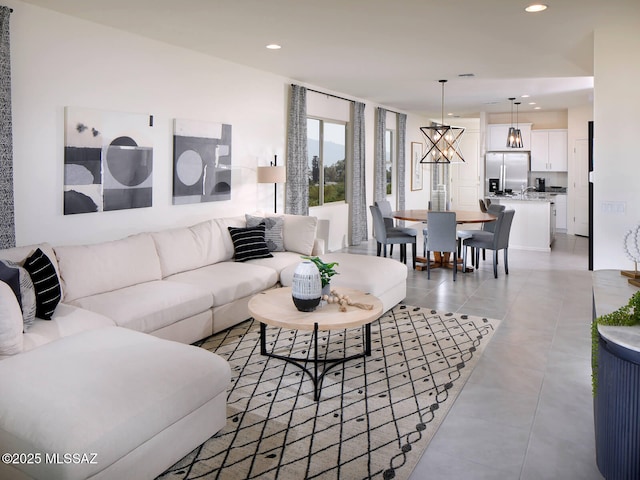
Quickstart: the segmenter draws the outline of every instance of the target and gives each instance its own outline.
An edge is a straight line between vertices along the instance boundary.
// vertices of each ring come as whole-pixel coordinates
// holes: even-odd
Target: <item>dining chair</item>
[[[483,222],[480,230],[458,230],[458,237],[460,241],[458,245],[459,249],[459,255],[462,254],[463,258],[463,269],[466,269],[466,250],[464,247],[464,241],[471,239],[477,232],[484,231],[493,232],[495,227],[496,221],[492,221],[490,222]],[[487,213],[489,213],[498,216],[499,213],[505,210],[506,206],[492,202],[487,208]],[[476,260],[475,252],[472,248],[471,261],[475,267],[479,266]],[[483,249],[482,259],[485,260],[486,258],[485,250]],[[482,199],[480,199],[481,203]]]
[[[453,280],[456,281],[457,271],[457,249],[456,226],[456,216],[455,212],[428,212],[427,216],[428,234],[426,240],[427,276],[430,280],[430,264],[429,260],[430,252],[453,252]]]
[[[415,229],[413,234],[401,231],[395,228],[387,228],[383,217],[378,206],[371,204],[370,209],[373,219],[374,237],[377,243],[377,256],[380,256],[382,248],[385,258],[387,255],[387,245],[400,244],[400,261],[406,263],[407,259],[406,248],[406,244],[412,244],[412,248],[413,268],[416,268],[416,234]]]
[[[390,202],[387,200],[380,200],[373,203],[380,209],[380,210],[387,228],[391,228],[411,235],[417,235],[417,230],[413,228],[407,227],[401,227],[396,224],[394,219],[392,215],[392,208]],[[393,244],[390,245],[390,256],[394,255],[393,254]]]
[[[498,279],[498,272],[497,268],[498,262],[498,251],[503,249],[504,253],[505,274],[508,274],[508,249],[510,232],[515,210],[504,210],[498,215],[493,232],[482,230],[474,234],[472,238],[466,241],[465,248],[470,247],[475,249],[475,264],[479,265],[479,249],[486,249],[493,250],[493,261],[494,277]]]

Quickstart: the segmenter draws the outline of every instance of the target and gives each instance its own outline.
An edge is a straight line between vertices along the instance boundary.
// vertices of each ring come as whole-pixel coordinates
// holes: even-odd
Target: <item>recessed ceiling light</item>
[[[532,4],[525,8],[525,11],[529,13],[533,13],[540,12],[545,10],[549,7],[548,6],[544,4]]]
[[[536,105],[536,102],[529,102],[529,105]]]
[[[538,110],[542,108],[538,106],[537,106],[533,108],[535,109],[533,110]]]
[[[282,45],[274,44],[270,44],[266,46],[267,49],[276,50],[283,48],[280,46]]]
[[[521,95],[521,98],[528,98],[531,96],[528,94],[525,94]]]

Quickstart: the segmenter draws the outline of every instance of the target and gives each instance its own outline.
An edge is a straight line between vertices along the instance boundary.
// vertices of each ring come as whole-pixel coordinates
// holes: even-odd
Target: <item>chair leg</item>
[[[400,244],[400,262],[406,264],[406,245],[404,244]]]
[[[427,257],[427,240],[426,235],[423,240],[423,256],[426,257]]]
[[[417,243],[414,241],[412,245],[412,252],[413,268],[415,271],[416,267],[417,253],[416,251]]]
[[[383,254],[386,259],[387,256],[387,246],[385,243],[383,246]]]
[[[497,267],[498,261],[497,263],[498,254],[497,250],[494,250],[493,253],[493,261],[494,277],[497,278],[498,278],[498,274]]]
[[[475,251],[475,267],[478,268],[479,266],[479,257],[480,249],[476,248]]]
[[[508,248],[505,248],[504,251],[504,256],[505,270],[505,274],[508,275]]]
[[[463,260],[462,271],[464,273],[466,273],[467,252],[467,247],[465,246],[463,240],[462,242],[462,256]]]
[[[457,273],[457,260],[458,256],[457,251],[454,251],[453,254],[453,279],[454,283],[456,281]]]
[[[390,246],[389,252],[389,256],[392,257],[393,255],[393,250],[394,246],[392,243]]]
[[[429,262],[430,253],[431,252],[427,251],[425,253],[427,269],[427,276],[429,280],[430,278],[430,260]]]
[[[377,242],[377,255],[379,258],[381,254],[382,244],[379,242]]]

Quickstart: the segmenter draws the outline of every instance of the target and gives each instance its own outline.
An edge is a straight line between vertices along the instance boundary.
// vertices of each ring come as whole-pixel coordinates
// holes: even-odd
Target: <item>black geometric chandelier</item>
[[[459,143],[465,128],[446,125],[444,123],[444,85],[448,80],[439,80],[442,86],[442,99],[441,124],[436,124],[426,127],[419,127],[426,138],[426,152],[419,163],[426,164],[436,164],[441,163],[445,164],[460,161],[464,162],[464,159],[459,149]]]

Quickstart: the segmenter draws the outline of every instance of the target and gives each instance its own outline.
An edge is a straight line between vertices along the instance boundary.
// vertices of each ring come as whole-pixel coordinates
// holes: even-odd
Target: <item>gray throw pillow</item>
[[[36,301],[34,285],[29,274],[26,269],[14,262],[6,260],[0,260],[0,270],[5,272],[11,270],[16,271],[15,278],[17,281],[14,293],[22,312],[24,327],[24,332],[32,325],[36,314]],[[10,284],[12,282],[6,282]]]
[[[253,227],[257,226],[261,223],[264,223],[265,227],[265,239],[269,251],[274,252],[272,251],[280,252],[285,251],[284,246],[283,232],[284,218],[280,216],[258,217],[246,214],[246,227]]]

